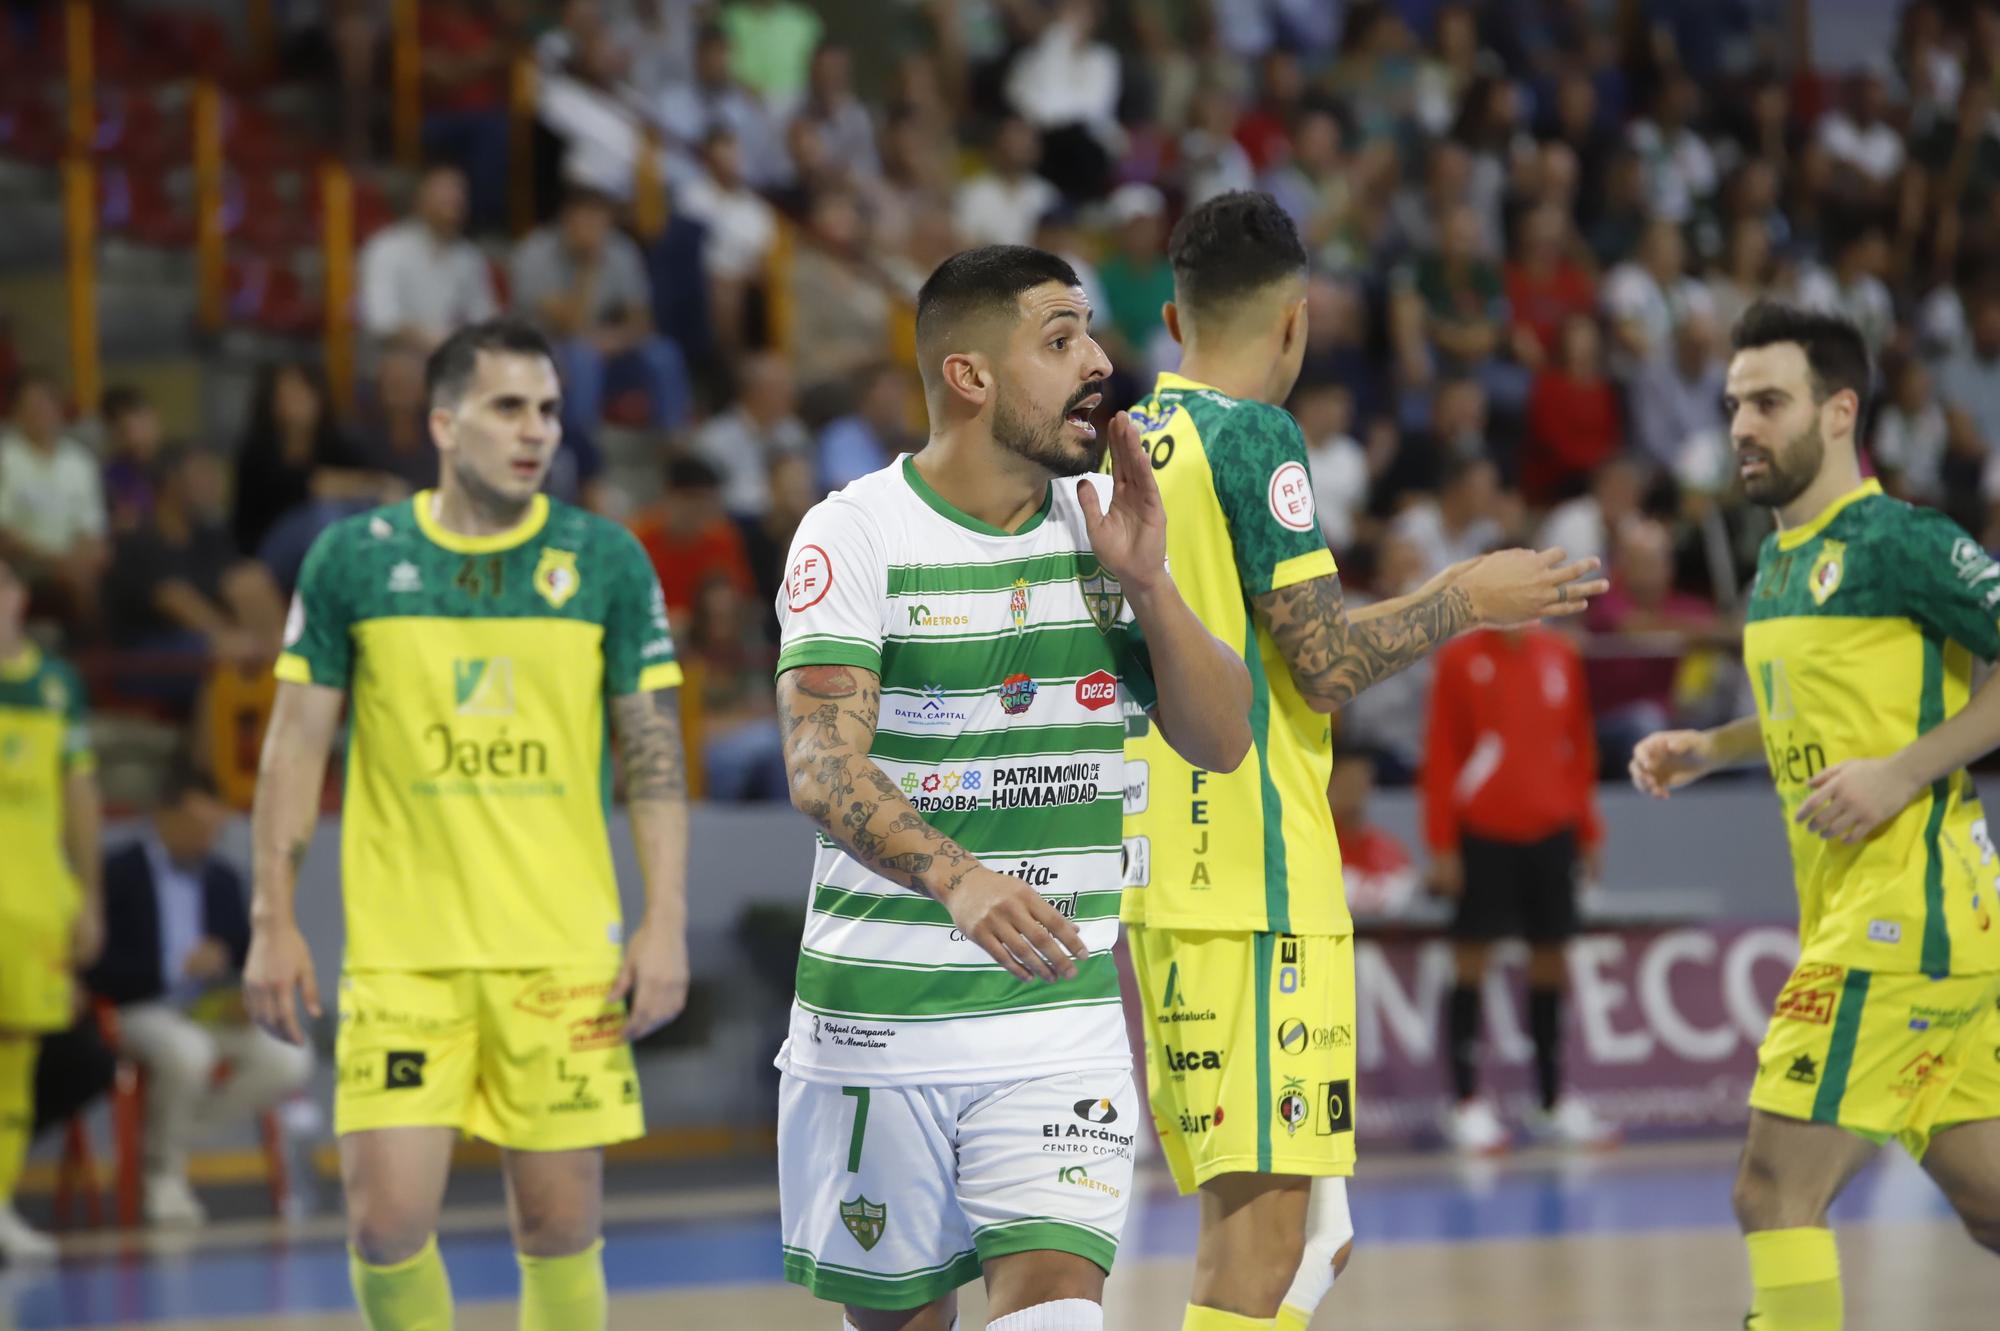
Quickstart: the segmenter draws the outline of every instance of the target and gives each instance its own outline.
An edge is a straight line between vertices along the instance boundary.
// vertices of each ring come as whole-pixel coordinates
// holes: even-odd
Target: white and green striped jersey
[[[1155,700],[1145,647],[1117,582],[1103,574],[1089,546],[1075,487],[1093,483],[1109,501],[1109,477],[1056,480],[1041,511],[1012,534],[965,514],[937,495],[906,456],[821,502],[800,525],[777,606],[783,631],[778,673],[810,664],[847,664],[878,673],[883,687],[871,757],[931,824],[997,870],[1021,876],[1075,921],[1091,954],[1075,979],[1054,984],[1019,981],[956,931],[942,904],[873,872],[822,834],[818,839],[789,1036],[777,1062],[793,1075],[850,1085],[973,1084],[1061,1070],[1125,1066],[1130,1062],[1111,950],[1119,931],[1125,699],[1149,708]]]

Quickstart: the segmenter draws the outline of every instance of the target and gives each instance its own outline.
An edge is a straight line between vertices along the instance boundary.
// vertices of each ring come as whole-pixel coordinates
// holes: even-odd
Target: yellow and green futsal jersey
[[[353,704],[341,835],[347,967],[352,970],[528,969],[616,962],[623,927],[606,826],[610,790],[607,698],[675,686],[681,681],[656,577],[635,538],[608,520],[538,496],[521,524],[504,534],[474,538],[446,531],[433,518],[431,492],[405,503],[348,518],[319,537],[305,562],[277,673],[281,680],[350,690]]]
[[[1156,928],[1312,934],[1345,934],[1352,929],[1342,885],[1338,845],[1326,794],[1331,768],[1330,719],[1307,706],[1277,645],[1253,617],[1251,598],[1337,571],[1316,520],[1302,434],[1288,413],[1266,404],[1238,399],[1174,374],[1161,374],[1153,394],[1132,408],[1168,509],[1168,563],[1181,594],[1211,632],[1243,653],[1252,681],[1253,752],[1234,772],[1223,774],[1193,768],[1141,717],[1134,718],[1127,753],[1125,922]]]
[[[1744,642],[1766,754],[1786,821],[1797,884],[1803,959],[1873,972],[1944,976],[2000,972],[2000,932],[1993,927],[2000,866],[1971,777],[1963,770],[1941,777],[1862,845],[1823,840],[1792,820],[1815,774],[1838,761],[1891,755],[1959,711],[1969,699],[1973,659],[2000,657],[2000,566],[1945,516],[1888,498],[1872,480],[1831,505],[1813,522],[1767,538],[1751,594]]]
[[[93,767],[84,690],[72,668],[31,645],[9,661],[0,662],[0,845],[5,847],[7,866],[0,878],[0,1026],[42,1030],[62,1029],[70,1023],[69,936],[81,894],[63,845],[66,778]]]

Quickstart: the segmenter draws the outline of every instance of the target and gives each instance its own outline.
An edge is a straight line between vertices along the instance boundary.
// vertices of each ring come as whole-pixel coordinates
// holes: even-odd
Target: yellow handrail
[[[407,169],[415,169],[421,161],[421,127],[423,103],[421,79],[421,49],[419,31],[419,8],[417,0],[394,0],[391,40],[391,66],[393,141],[398,162]]]
[[[634,228],[642,240],[652,242],[665,230],[668,220],[668,202],[665,183],[659,164],[664,141],[657,128],[647,124],[643,129],[634,171],[632,212]]]
[[[352,312],[355,284],[353,182],[345,167],[335,160],[321,166],[324,329],[326,367],[329,387],[338,408],[345,413],[354,402],[354,336]]]
[[[74,153],[63,164],[63,186],[66,251],[66,284],[73,393],[77,409],[84,414],[95,414],[100,393],[101,375],[96,299],[97,294],[96,255],[97,223],[95,169],[89,157]]]
[[[765,269],[765,287],[766,337],[771,350],[785,356],[790,356],[796,324],[792,285],[794,247],[797,242],[796,227],[789,219],[779,216],[776,223],[772,245],[767,255]]]
[[[212,81],[204,80],[195,88],[193,100],[193,139],[198,310],[201,327],[213,331],[224,323],[224,277],[222,104],[220,90]]]
[[[535,113],[538,90],[538,72],[532,56],[524,52],[516,57],[511,68],[508,171],[510,226],[517,237],[531,230],[534,224],[535,186],[533,163]]]
[[[90,0],[67,0],[65,8],[65,55],[68,102],[68,152],[76,154],[88,153],[92,147],[95,125],[95,102],[93,32],[93,7]]]

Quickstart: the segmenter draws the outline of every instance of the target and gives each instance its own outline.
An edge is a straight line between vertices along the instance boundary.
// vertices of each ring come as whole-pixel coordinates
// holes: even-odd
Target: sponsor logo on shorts
[[[1193,1115],[1183,1110],[1179,1116],[1179,1127],[1183,1135],[1193,1135],[1204,1134],[1213,1129],[1221,1126],[1224,1118],[1224,1108],[1219,1104],[1212,1114]]]
[[[1881,920],[1871,920],[1868,925],[1867,936],[1870,941],[1887,944],[1896,944],[1901,941],[1902,933],[1900,922]]]
[[[1113,1185],[1092,1179],[1085,1168],[1080,1165],[1059,1167],[1057,1174],[1057,1181],[1062,1184],[1099,1192],[1115,1199],[1123,1195],[1121,1190]]]
[[[1277,1029],[1276,1040],[1280,1050],[1289,1055],[1304,1053],[1308,1047],[1317,1052],[1348,1048],[1352,1045],[1352,1025],[1336,1025],[1309,1027],[1301,1020],[1295,1019],[1282,1023]]]
[[[1216,1015],[1213,1009],[1192,1009],[1179,982],[1178,962],[1172,962],[1163,989],[1155,1024],[1195,1023],[1213,1021]]]
[[[573,1021],[568,1025],[569,1051],[575,1053],[614,1047],[624,1042],[624,1015],[613,1010]]]
[[[1302,947],[1299,939],[1289,935],[1281,935],[1279,941],[1279,958],[1280,966],[1277,978],[1279,993],[1289,995],[1299,992],[1303,987]]]
[[[1831,1021],[1837,996],[1836,991],[1825,989],[1805,989],[1794,987],[1781,992],[1775,1006],[1775,1015],[1780,1018],[1818,1025],[1826,1025]]]
[[[864,1251],[872,1250],[881,1239],[886,1229],[887,1217],[887,1205],[872,1203],[863,1195],[858,1195],[855,1199],[838,1203],[838,1213],[844,1226]]]
[[[568,1072],[566,1059],[557,1058],[555,1079],[569,1087],[569,1096],[546,1105],[548,1112],[557,1114],[595,1111],[603,1108],[603,1102],[590,1092],[590,1076],[587,1072],[572,1074]]]
[[[1810,1085],[1816,1084],[1818,1080],[1817,1064],[1809,1054],[1800,1054],[1794,1060],[1785,1077],[1789,1081]]]
[[[1321,1119],[1315,1128],[1316,1135],[1327,1136],[1351,1132],[1354,1128],[1353,1105],[1350,1080],[1346,1079],[1320,1082],[1318,1098],[1323,1110]]]
[[[1017,716],[1027,711],[1034,701],[1038,691],[1038,685],[1032,677],[1018,673],[1004,678],[999,690],[999,699],[1003,712],[1010,716]]]
[[[1094,1124],[1110,1124],[1118,1121],[1119,1115],[1113,1103],[1107,1098],[1100,1097],[1093,1099],[1088,1098],[1077,1101],[1072,1108],[1077,1117]]]
[[[1898,1071],[1898,1082],[1891,1089],[1891,1093],[1902,1099],[1912,1098],[1924,1088],[1938,1068],[1944,1063],[1944,1059],[1929,1051],[1922,1051]]]
[[[1096,711],[1117,701],[1117,677],[1107,671],[1100,669],[1079,679],[1075,686],[1075,701],[1088,710]]]
[[[1919,1031],[1932,1029],[1957,1030],[1969,1024],[1982,1013],[1978,1008],[1969,1009],[1947,1008],[1919,1004],[1911,1006],[1908,1016],[1908,1029]]]
[[[1307,1025],[1302,1020],[1294,1019],[1281,1024],[1276,1033],[1276,1038],[1279,1049],[1289,1055],[1295,1055],[1305,1052],[1310,1040]]]
[[[1184,1051],[1169,1048],[1166,1052],[1167,1061],[1171,1070],[1178,1075],[1197,1070],[1220,1070],[1222,1066],[1223,1050],[1192,1050]]]
[[[385,1054],[384,1075],[384,1089],[389,1090],[422,1088],[424,1082],[424,1071],[427,1055],[424,1051],[389,1051]]]
[[[1310,1117],[1310,1104],[1305,1093],[1305,1084],[1302,1079],[1288,1078],[1283,1084],[1275,1108],[1276,1116],[1286,1129],[1288,1135],[1295,1135],[1299,1128],[1307,1123]]]
[[[604,981],[582,984],[564,984],[549,976],[535,978],[516,998],[513,1005],[519,1011],[545,1019],[559,1018],[571,1004],[585,1000],[601,1000],[610,992],[611,982]]]

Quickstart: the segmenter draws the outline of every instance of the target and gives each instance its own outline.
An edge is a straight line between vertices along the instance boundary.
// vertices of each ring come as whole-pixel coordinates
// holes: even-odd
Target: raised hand
[[[1138,429],[1128,414],[1120,411],[1108,425],[1108,445],[1112,466],[1113,490],[1109,509],[1101,509],[1099,493],[1089,481],[1078,484],[1078,498],[1091,546],[1103,568],[1125,586],[1129,595],[1163,575],[1166,555],[1166,511]]]
[[[1564,550],[1554,548],[1543,550],[1513,549],[1495,552],[1475,561],[1460,573],[1455,583],[1470,595],[1476,620],[1487,627],[1519,626],[1539,619],[1575,615],[1587,608],[1590,597],[1604,594],[1609,588],[1608,580],[1592,576],[1601,564],[1595,557],[1567,562]]]

